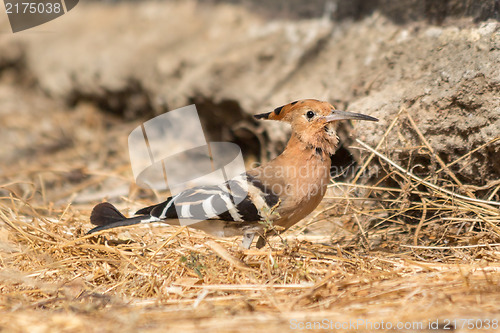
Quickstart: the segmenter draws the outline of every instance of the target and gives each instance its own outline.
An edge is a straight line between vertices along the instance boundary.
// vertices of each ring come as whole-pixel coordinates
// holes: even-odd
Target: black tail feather
[[[151,214],[151,211],[159,205],[157,204],[151,206],[145,207],[135,212],[136,215],[142,214],[146,215]]]
[[[104,202],[95,206],[91,214],[90,219],[91,223],[98,226],[102,226],[106,225],[126,219],[126,217],[116,209],[113,205],[108,202]]]
[[[94,228],[87,232],[87,234],[89,234],[100,231],[118,227],[132,225],[139,224],[143,221],[149,217],[147,216],[138,216],[130,218],[125,218],[121,220],[108,223],[107,224],[98,226]]]
[[[91,214],[90,219],[91,223],[97,226],[86,233],[89,234],[99,231],[113,228],[122,226],[126,226],[130,225],[139,224],[151,217],[148,215],[142,215],[129,218],[126,217],[120,212],[111,204],[107,202],[103,202],[95,206]]]
[[[134,214],[139,215],[150,215],[158,217],[158,216],[162,215],[164,209],[170,202],[173,198],[174,197],[169,197],[168,199],[161,203],[146,207],[139,210]],[[167,211],[165,216],[171,218],[177,218],[177,214],[176,211],[175,206],[171,206],[171,208]]]

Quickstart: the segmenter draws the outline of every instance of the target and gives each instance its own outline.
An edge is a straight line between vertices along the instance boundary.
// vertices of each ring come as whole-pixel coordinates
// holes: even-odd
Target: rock
[[[251,116],[301,98],[328,99],[338,107],[379,117],[380,123],[356,123],[356,134],[372,146],[378,143],[388,126],[402,107],[407,108],[422,132],[444,160],[450,162],[492,139],[500,127],[499,99],[500,81],[500,36],[497,22],[487,21],[478,26],[470,19],[462,18],[459,24],[444,21],[448,14],[460,18],[467,10],[454,12],[448,7],[419,8],[412,17],[411,9],[374,7],[364,2],[363,13],[357,21],[346,19],[335,21],[326,17],[302,19],[268,18],[241,6],[223,4],[213,5],[191,2],[126,2],[113,5],[93,2],[80,6],[64,19],[53,21],[33,31],[48,29],[53,33],[37,34],[2,35],[0,42],[0,64],[19,64],[35,79],[36,87],[55,100],[64,102],[69,109],[81,103],[90,103],[102,110],[120,115],[126,119],[148,119],[154,115],[195,102],[211,137],[238,142],[246,152],[259,156],[258,147],[272,157],[282,150],[288,130],[279,124],[254,121]],[[462,179],[479,184],[499,178],[500,142],[456,164],[453,169]],[[417,135],[402,118],[400,135],[392,137],[387,147],[396,152],[393,157],[403,161],[408,158],[408,151],[402,148],[420,144]],[[444,23],[439,28],[423,22],[406,22],[432,11],[431,16]],[[340,134],[346,148],[353,143],[350,126],[344,124]],[[347,8],[337,0],[330,16],[334,17]],[[492,1],[486,1],[473,15],[480,19]],[[403,22],[395,19],[394,12],[406,12]],[[465,168],[476,162],[481,168]],[[350,149],[356,158],[357,149]]]

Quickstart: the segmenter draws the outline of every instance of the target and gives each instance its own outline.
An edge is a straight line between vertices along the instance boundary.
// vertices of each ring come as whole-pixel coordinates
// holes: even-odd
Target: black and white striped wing
[[[213,219],[238,222],[254,222],[266,219],[272,207],[278,203],[279,198],[275,195],[267,190],[259,181],[252,177],[246,174],[230,180],[223,184],[219,185],[202,186],[191,188],[171,197],[163,203],[141,209],[135,214],[150,214],[153,218],[157,218],[161,220],[168,219],[177,219],[208,220]]]

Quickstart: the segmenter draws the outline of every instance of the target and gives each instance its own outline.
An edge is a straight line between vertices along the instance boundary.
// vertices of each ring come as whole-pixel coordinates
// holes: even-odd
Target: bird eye
[[[306,113],[306,117],[309,119],[313,118],[315,114],[313,111],[309,111]]]

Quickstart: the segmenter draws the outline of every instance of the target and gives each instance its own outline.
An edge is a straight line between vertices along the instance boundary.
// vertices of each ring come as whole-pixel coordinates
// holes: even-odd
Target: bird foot
[[[266,240],[263,236],[259,236],[258,240],[256,244],[256,248],[259,249],[260,249],[266,245]]]

